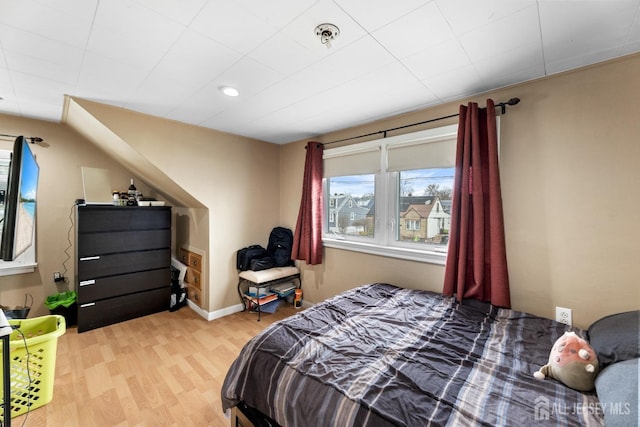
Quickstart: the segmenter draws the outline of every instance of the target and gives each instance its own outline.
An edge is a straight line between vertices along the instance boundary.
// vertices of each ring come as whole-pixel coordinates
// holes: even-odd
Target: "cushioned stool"
[[[288,280],[293,279],[298,281],[297,289],[301,287],[300,273],[298,268],[294,266],[287,266],[285,267],[276,267],[264,270],[256,271],[249,270],[240,272],[239,275],[238,290],[243,306],[243,311],[245,311],[247,307],[246,302],[247,298],[242,291],[242,286],[244,281],[248,286],[253,286],[260,289]],[[260,319],[260,312],[261,314],[260,304],[257,304],[258,322]]]

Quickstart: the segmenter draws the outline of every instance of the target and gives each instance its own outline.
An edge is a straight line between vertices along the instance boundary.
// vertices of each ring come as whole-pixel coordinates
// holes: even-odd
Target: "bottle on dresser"
[[[128,197],[127,202],[127,206],[137,206],[137,190],[134,184],[134,180],[132,179],[127,193]]]

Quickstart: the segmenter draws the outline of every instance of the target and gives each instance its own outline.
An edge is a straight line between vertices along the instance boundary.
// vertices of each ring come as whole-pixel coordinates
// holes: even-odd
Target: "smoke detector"
[[[315,34],[320,40],[322,44],[326,45],[327,48],[331,48],[331,42],[340,34],[340,30],[336,25],[328,23],[318,25],[315,29]]]

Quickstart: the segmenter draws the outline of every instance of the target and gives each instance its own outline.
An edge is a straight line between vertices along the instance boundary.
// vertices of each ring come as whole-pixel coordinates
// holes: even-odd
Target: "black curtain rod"
[[[25,139],[29,141],[33,144],[37,142],[41,142],[44,140],[40,137],[24,137]],[[12,138],[14,139],[18,137],[19,136],[14,135],[2,134],[0,134],[0,137],[3,138]]]
[[[387,132],[393,131],[415,126],[459,116],[459,113],[449,115],[414,123],[392,128],[360,135],[324,143],[317,143],[320,145],[328,145],[351,140],[375,135],[383,133],[385,139],[387,136]],[[495,105],[496,108],[501,108],[501,113],[502,115],[506,114],[506,107],[516,105],[520,102],[520,98],[514,97],[505,102],[501,102]]]

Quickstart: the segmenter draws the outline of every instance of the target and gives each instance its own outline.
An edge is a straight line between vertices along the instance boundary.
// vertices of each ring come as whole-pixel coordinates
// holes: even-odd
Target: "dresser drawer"
[[[189,264],[189,254],[190,252],[183,248],[179,248],[179,260],[184,264],[188,266]]]
[[[79,282],[78,303],[80,304],[117,296],[170,286],[171,281],[170,268],[161,268],[163,269],[152,270],[86,280]]]
[[[185,279],[184,279],[186,283],[197,288],[197,289],[201,289],[201,275],[200,271],[196,270],[193,268],[189,267],[185,275]]]
[[[169,309],[170,293],[170,287],[167,286],[162,288],[101,300],[95,302],[79,304],[78,311],[78,332],[82,332],[104,326]]]
[[[137,252],[111,254],[79,258],[77,268],[79,281],[95,279],[110,276],[114,276],[141,271],[165,268],[170,265],[170,248]]]
[[[171,229],[171,207],[135,207],[83,206],[78,208],[79,212],[78,233],[112,231],[138,230],[161,229]]]
[[[78,235],[78,257],[84,257],[121,252],[128,252],[171,247],[171,230],[167,229],[160,230],[126,231],[103,233],[86,233]]]
[[[188,263],[186,264],[196,270],[201,271],[202,269],[202,256],[198,254],[191,252],[189,252]]]
[[[198,306],[201,307],[203,306],[201,290],[196,288],[193,286],[187,286],[187,298],[193,302]]]
[[[199,271],[202,271],[202,256],[193,252],[187,250],[183,248],[179,248],[179,258],[182,263]]]

